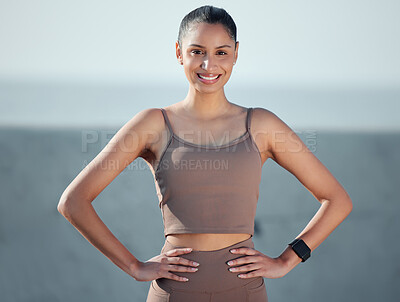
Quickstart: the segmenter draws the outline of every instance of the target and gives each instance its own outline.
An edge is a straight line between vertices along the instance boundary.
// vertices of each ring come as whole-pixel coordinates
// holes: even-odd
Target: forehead
[[[196,23],[195,23],[190,26],[190,28],[182,39],[182,43],[185,47],[190,44],[211,45],[218,46],[224,44],[230,44],[234,45],[234,42],[223,25],[221,24]]]

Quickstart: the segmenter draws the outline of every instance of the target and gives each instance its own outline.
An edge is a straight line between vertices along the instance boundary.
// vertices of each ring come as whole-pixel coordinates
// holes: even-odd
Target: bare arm
[[[262,121],[262,132],[266,134],[267,148],[271,158],[277,163],[295,176],[316,199],[321,205],[319,209],[307,225],[296,238],[301,238],[310,247],[311,251],[315,250],[332,232],[349,214],[352,210],[352,202],[349,196],[342,186],[329,171],[307,147],[303,142],[286,124],[270,111],[261,108],[256,110]],[[289,245],[279,257],[287,267],[289,271],[302,261],[295,253]]]
[[[344,219],[348,216],[352,209],[352,202],[346,191],[328,170],[310,151],[298,136],[281,120],[274,113],[262,108],[256,108],[253,112],[252,126],[260,151],[264,163],[266,159],[271,158],[281,166],[294,175],[311,193],[321,205],[320,208],[304,229],[296,238],[301,238],[310,247],[311,251],[315,250]],[[226,264],[230,266],[230,271],[240,278],[250,278],[260,276],[267,278],[279,278],[284,276],[302,261],[288,244],[280,256],[273,258],[253,248],[241,247],[229,251],[236,255],[246,255],[242,257],[233,259]]]
[[[112,233],[102,221],[97,214],[92,206],[92,202],[114,178],[118,175],[133,161],[142,153],[153,140],[158,139],[157,133],[160,133],[158,127],[160,126],[158,109],[146,109],[137,114],[118,131],[104,148],[77,176],[69,185],[63,193],[57,207],[58,211],[93,245],[108,258],[120,268],[131,276],[139,262],[127,249]]]

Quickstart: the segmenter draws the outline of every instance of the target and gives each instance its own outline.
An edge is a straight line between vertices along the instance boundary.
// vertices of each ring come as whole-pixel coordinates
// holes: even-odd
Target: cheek
[[[220,57],[218,61],[217,61],[219,66],[226,68],[230,68],[233,64],[234,59],[233,56],[229,55],[230,56],[225,56],[221,58]]]
[[[188,66],[192,67],[196,67],[202,64],[203,61],[202,58],[198,57],[192,57],[188,56],[186,59],[185,64]]]
[[[228,60],[223,60],[225,61],[221,62],[220,66],[225,70],[227,71],[231,71],[233,68],[233,61],[230,59],[226,59]]]
[[[184,61],[184,69],[186,74],[192,74],[200,68],[202,64],[202,60],[200,59],[195,59],[191,58]]]
[[[188,64],[184,63],[184,73],[185,73],[187,78],[190,79],[188,78],[193,78],[197,75],[195,75],[195,71],[197,66],[193,65],[195,64],[190,64],[191,63],[187,62]]]

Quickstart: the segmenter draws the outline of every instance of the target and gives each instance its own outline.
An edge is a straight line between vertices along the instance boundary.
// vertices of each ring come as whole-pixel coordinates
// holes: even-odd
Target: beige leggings
[[[266,289],[263,277],[243,278],[239,278],[236,274],[229,271],[229,267],[226,263],[230,260],[239,258],[244,256],[230,253],[229,249],[240,247],[247,247],[254,248],[254,243],[251,236],[250,238],[219,250],[207,251],[195,251],[178,256],[200,263],[199,269],[195,273],[183,272],[174,272],[174,274],[188,278],[190,281],[182,282],[166,278],[159,278],[151,282],[146,302],[224,302],[228,301],[233,302],[267,302],[268,300]],[[175,248],[181,248],[178,246],[174,246],[166,239],[165,243],[161,251],[163,253]]]

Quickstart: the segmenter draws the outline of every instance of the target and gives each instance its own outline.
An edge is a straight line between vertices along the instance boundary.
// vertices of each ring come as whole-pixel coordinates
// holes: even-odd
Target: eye
[[[200,50],[192,50],[191,53],[196,54],[202,54],[202,51]]]
[[[218,55],[225,55],[228,54],[224,51],[220,51],[219,50]]]

